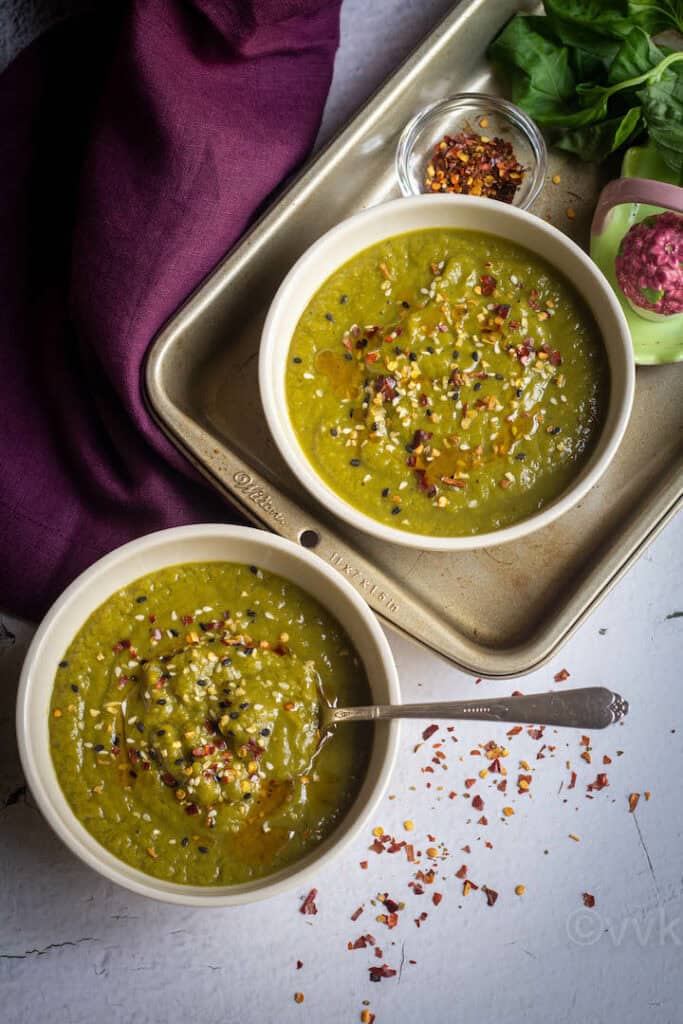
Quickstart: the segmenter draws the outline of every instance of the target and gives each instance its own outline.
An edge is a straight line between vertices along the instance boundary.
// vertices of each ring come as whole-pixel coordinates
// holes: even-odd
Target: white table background
[[[514,683],[475,681],[403,640],[392,638],[406,700],[501,694],[600,683],[624,693],[633,711],[623,725],[593,736],[593,764],[581,762],[578,733],[546,731],[545,742],[558,745],[555,755],[535,761],[540,744],[523,734],[509,741],[508,794],[503,798],[487,780],[472,789],[484,797],[488,828],[477,827],[462,796],[465,778],[476,776],[479,765],[469,749],[492,738],[505,744],[504,728],[464,722],[456,727],[459,744],[447,744],[448,770],[424,776],[425,750],[412,752],[423,726],[409,723],[403,729],[399,764],[375,824],[425,850],[429,832],[452,852],[440,864],[435,889],[444,894],[440,907],[407,889],[412,874],[404,856],[369,853],[370,830],[316,879],[318,916],[305,918],[298,911],[303,890],[249,907],[204,912],[156,904],[111,885],[85,867],[56,840],[24,790],[14,739],[13,695],[32,627],[5,616],[5,623],[17,636],[16,646],[0,654],[0,879],[0,1020],[12,1024],[92,1024],[93,1020],[158,1024],[185,1019],[203,1024],[341,1024],[358,1021],[366,998],[379,1024],[425,1021],[551,1024],[670,1024],[683,1020],[683,848],[682,618],[670,616],[683,608],[681,581],[683,521],[672,523],[550,665]],[[450,6],[445,0],[344,0],[341,45],[320,138],[327,138]],[[400,977],[369,983],[367,967],[380,963],[370,949],[348,952],[345,943],[368,931],[374,934],[390,967],[403,967]],[[382,891],[408,904],[397,928],[387,932],[369,901]],[[464,861],[473,880],[499,891],[498,903],[489,909],[481,891],[462,898],[462,883],[453,875]],[[535,772],[530,796],[516,796],[517,761],[527,756]],[[603,769],[602,754],[610,755],[609,788],[586,800],[586,785]],[[627,794],[647,790],[653,795],[630,815]],[[577,787],[567,792],[567,758],[578,773]],[[566,683],[554,684],[553,674],[566,666],[572,675]],[[595,910],[583,908],[584,891],[595,894]],[[413,920],[424,908],[430,916],[418,931]],[[349,915],[363,903],[366,911],[354,924]],[[416,823],[410,837],[401,827],[408,817]],[[517,813],[507,820],[500,813],[506,803]],[[297,990],[305,993],[304,1005],[293,1003]],[[523,898],[513,894],[519,883],[527,887]]]

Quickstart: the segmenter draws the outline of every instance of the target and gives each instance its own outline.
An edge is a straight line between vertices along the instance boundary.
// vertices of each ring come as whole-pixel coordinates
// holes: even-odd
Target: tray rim
[[[170,316],[153,339],[146,353],[142,379],[144,400],[152,418],[178,451],[254,525],[262,529],[272,529],[272,522],[227,485],[212,465],[201,456],[173,425],[180,418],[190,419],[172,400],[162,385],[164,361],[178,334],[184,332],[226,286],[225,272],[229,264],[258,244],[265,225],[272,231],[277,230],[279,216],[285,213],[293,198],[299,203],[305,202],[306,193],[315,188],[319,170],[333,150],[342,151],[350,143],[357,128],[371,113],[375,114],[393,92],[394,83],[400,72],[414,77],[426,56],[431,54],[436,36],[450,37],[460,20],[467,20],[490,4],[492,0],[476,0],[468,5],[459,1],[430,31],[412,52],[399,64],[366,101],[299,170],[270,197],[266,206],[248,229]],[[584,591],[588,596],[563,624],[556,628],[563,614],[554,616],[543,628],[532,633],[528,640],[501,649],[480,647],[482,667],[455,658],[423,638],[414,635],[375,606],[373,610],[394,632],[431,651],[469,674],[497,678],[514,678],[538,668],[549,661],[590,615],[674,516],[683,503],[683,481],[677,483],[675,465],[658,488],[654,501],[647,506],[655,512],[650,518],[644,511],[630,513],[621,536],[636,528],[637,534],[625,557],[614,567],[602,564],[615,561],[617,549],[612,544],[576,588],[569,603],[561,606],[565,613]],[[227,452],[241,460],[242,445],[236,450],[194,421],[198,429]],[[515,663],[507,672],[500,666],[484,666],[486,651],[493,662],[503,661],[506,654]],[[534,4],[517,3],[511,9],[533,9]],[[516,656],[527,649],[532,657],[521,662]],[[645,528],[638,532],[637,524],[645,518]]]

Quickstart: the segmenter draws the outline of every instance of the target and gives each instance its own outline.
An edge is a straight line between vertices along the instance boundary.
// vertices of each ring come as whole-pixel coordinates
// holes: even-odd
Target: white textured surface
[[[683,618],[666,618],[683,607],[682,580],[683,519],[670,526],[550,665],[515,684],[475,682],[403,641],[393,640],[406,700],[500,694],[553,687],[553,673],[566,666],[572,676],[563,686],[601,683],[619,690],[632,702],[632,712],[624,725],[593,737],[593,765],[581,762],[578,735],[547,733],[546,742],[557,745],[556,757],[534,760],[540,744],[520,735],[509,742],[509,793],[504,798],[485,782],[473,787],[486,801],[487,829],[470,824],[462,780],[475,775],[479,760],[468,753],[477,743],[493,738],[503,742],[504,730],[468,723],[457,726],[458,745],[448,745],[448,770],[424,776],[425,752],[412,753],[422,726],[405,725],[402,757],[378,824],[403,838],[402,820],[415,819],[415,847],[425,849],[427,831],[453,851],[440,867],[434,888],[444,894],[439,908],[406,888],[411,876],[404,856],[367,853],[370,835],[317,879],[319,915],[302,917],[297,892],[252,907],[207,913],[151,903],[107,884],[73,858],[53,836],[22,790],[13,729],[13,695],[30,627],[4,620],[18,634],[16,647],[0,654],[0,686],[5,697],[0,714],[0,1020],[9,1024],[92,1024],[92,1020],[157,1024],[186,1020],[203,1024],[341,1024],[358,1021],[363,999],[369,999],[378,1024],[424,1021],[550,1024],[671,1024],[682,1020],[683,873],[680,854],[683,841],[681,682]],[[374,4],[346,0],[342,46],[323,132],[331,132],[448,5],[443,2],[388,0]],[[367,966],[380,963],[370,949],[347,952],[346,942],[370,930],[393,968],[405,963],[400,977],[369,984]],[[367,900],[385,891],[408,904],[397,928],[388,932]],[[471,879],[500,891],[498,903],[490,909],[479,891],[463,899],[455,871],[467,862]],[[527,757],[535,770],[531,796],[518,797],[513,783],[519,757]],[[611,755],[610,786],[587,801],[585,785],[602,769],[602,753]],[[628,814],[627,794],[652,790],[652,799]],[[579,773],[577,788],[567,793],[567,757]],[[596,895],[595,911],[585,911],[580,897],[585,890]],[[418,931],[412,919],[424,908],[430,916]],[[367,909],[354,925],[348,917],[362,903]],[[500,813],[506,803],[517,813],[506,821]],[[512,894],[518,882],[528,887],[524,898]],[[305,1004],[294,1005],[294,991],[305,992]],[[459,852],[469,842],[472,855]]]

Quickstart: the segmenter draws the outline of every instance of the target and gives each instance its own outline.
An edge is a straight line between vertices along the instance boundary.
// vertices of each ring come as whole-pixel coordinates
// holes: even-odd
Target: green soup
[[[342,498],[367,515],[398,529],[435,536],[459,536],[499,530],[531,515],[558,497],[581,470],[599,437],[608,396],[608,372],[600,334],[587,306],[560,272],[524,248],[484,233],[434,228],[392,237],[358,254],[327,279],[302,314],[292,339],[286,374],[286,392],[293,429],[317,474]]]
[[[299,859],[333,830],[361,787],[372,737],[370,726],[345,725],[318,751],[319,679],[326,699],[349,705],[369,703],[370,694],[363,666],[342,627],[319,603],[293,583],[255,567],[221,562],[180,565],[145,576],[113,595],[90,616],[69,647],[57,670],[51,705],[50,732],[52,758],[61,787],[76,816],[102,845],[132,866],[165,880],[194,885],[234,884],[260,878]]]

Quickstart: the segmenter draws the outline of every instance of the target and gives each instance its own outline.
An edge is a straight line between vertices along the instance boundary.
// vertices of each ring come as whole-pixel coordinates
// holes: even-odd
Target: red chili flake
[[[318,893],[318,889],[312,888],[303,902],[300,908],[300,913],[307,915],[317,915],[317,907],[315,903],[315,899]]]
[[[506,734],[509,738],[518,734],[522,731],[522,726],[517,725],[508,730]]]
[[[607,774],[603,772],[597,774],[595,782],[589,784],[587,788],[589,791],[596,790],[601,790],[604,788],[609,786],[609,783]]]
[[[537,740],[542,739],[544,732],[544,726],[539,728],[532,728],[528,730],[528,734],[532,739]]]
[[[188,625],[194,623],[194,616],[190,615],[184,615],[180,618],[183,625]]]
[[[504,793],[506,792],[507,785],[507,781],[508,780],[504,779],[502,781],[497,784],[497,790]]]
[[[375,392],[382,394],[387,401],[393,400],[397,395],[396,387],[397,383],[396,378],[389,376],[380,375],[375,380],[373,385]]]
[[[482,890],[486,895],[487,905],[491,907],[495,904],[498,898],[498,892],[495,891],[486,886],[482,886]]]
[[[481,291],[482,295],[489,296],[494,294],[497,284],[497,279],[490,275],[486,274],[480,277]]]
[[[550,364],[556,367],[562,365],[562,358],[561,353],[557,350],[552,350],[549,355],[549,360]]]
[[[436,724],[432,724],[425,729],[422,734],[422,737],[424,741],[428,740],[438,729],[440,727]]]
[[[366,870],[368,867],[368,862],[366,861],[361,861],[360,864],[361,869]]]
[[[638,804],[640,797],[640,793],[631,793],[628,798],[629,806],[629,810],[632,814],[634,812]]]
[[[432,901],[435,906],[439,905],[443,898],[442,894],[438,892],[434,892],[432,895]]]
[[[397,973],[396,970],[392,969],[385,964],[381,966],[372,966],[368,969],[370,977],[370,981],[375,982],[380,982],[384,978],[394,977]]]
[[[488,825],[488,820],[486,816],[482,816],[478,819],[477,823],[480,825],[484,826]]]
[[[471,849],[469,845],[470,844],[468,844],[461,848],[462,852],[466,852],[467,854],[471,854]]]
[[[529,295],[527,302],[529,308],[535,311],[538,309],[538,292],[536,289],[532,289]]]
[[[571,772],[570,782],[568,785],[568,789],[573,789],[575,786],[577,778],[577,775],[575,771]]]
[[[447,134],[435,145],[432,157],[426,169],[424,181],[425,192],[434,193],[443,192],[484,196],[504,202],[511,203],[524,178],[525,170],[518,161],[511,143],[498,137],[491,138],[474,132],[462,131],[453,136]]]
[[[591,893],[585,892],[582,897],[584,905],[589,908],[593,908],[595,905],[595,897]]]
[[[608,765],[612,763],[612,759],[608,756],[607,755],[603,755],[602,762],[604,765]]]
[[[580,742],[580,745],[585,747],[589,747],[590,745],[590,737],[586,735],[582,735]]]
[[[378,351],[374,351],[367,354],[366,358],[365,360],[366,364],[371,364],[375,363],[378,359],[380,354]]]
[[[302,968],[303,966],[303,962],[299,960],[297,960],[296,965],[296,969],[298,970]]]
[[[193,803],[189,803],[185,808],[186,814],[193,816],[199,814],[199,809],[197,805]]]
[[[379,839],[375,839],[368,849],[378,854],[384,853],[384,847],[382,843]]]
[[[408,862],[413,863],[415,859],[414,846],[411,844],[406,844],[405,848],[406,850],[406,854]]]
[[[177,781],[173,775],[167,772],[166,772],[161,775],[161,779],[164,784],[169,787],[175,787],[178,785]]]
[[[503,319],[507,319],[511,308],[509,304],[499,304],[493,307],[493,313],[497,316]]]
[[[424,894],[424,890],[423,886],[418,883],[409,883],[409,887],[411,887],[415,895],[420,895]]]
[[[476,779],[471,778],[473,779],[466,779],[465,782],[465,786],[468,790],[469,789],[476,783]]]
[[[562,670],[555,674],[554,678],[555,682],[561,682],[565,680],[570,677],[569,671],[564,667]]]
[[[472,798],[471,805],[475,810],[483,810],[484,806],[484,802],[480,795],[477,794]]]
[[[521,365],[526,366],[531,362],[534,352],[533,338],[526,338],[523,343],[517,346],[515,350],[518,359]]]
[[[381,901],[389,913],[395,914],[399,909],[399,904],[392,899],[387,896]]]
[[[154,614],[150,614],[148,617],[148,621],[153,624],[157,621],[157,616]]]
[[[355,922],[361,915],[363,912],[364,907],[358,907],[351,916],[350,919]]]

